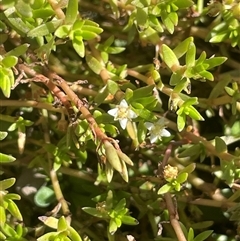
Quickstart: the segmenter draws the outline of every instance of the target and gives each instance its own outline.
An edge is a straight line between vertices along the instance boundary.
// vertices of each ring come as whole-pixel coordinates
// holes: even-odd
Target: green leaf
[[[192,163],[190,164],[180,171],[179,174],[184,173],[190,174],[191,173],[195,170],[196,166],[196,164],[194,163]]]
[[[0,141],[4,139],[5,139],[5,138],[8,134],[8,132],[6,132],[0,131]]]
[[[222,42],[228,38],[228,32],[223,32],[225,33],[216,33],[218,34],[214,36],[208,41],[211,43],[218,43]]]
[[[194,4],[194,2],[190,0],[186,0],[182,1],[183,0],[176,0],[178,1],[174,1],[174,3],[178,8],[183,9],[188,8]]]
[[[176,72],[172,74],[170,80],[169,84],[172,86],[174,86],[178,84],[181,80],[182,79],[182,75]]]
[[[227,146],[223,139],[217,136],[215,138],[215,146],[216,150],[218,153],[222,153],[227,152]]]
[[[193,241],[194,239],[194,230],[191,228],[190,227],[188,234],[187,240],[189,241]]]
[[[61,216],[58,221],[58,225],[57,230],[59,232],[66,231],[68,229],[68,225],[66,220],[64,216]]]
[[[32,38],[34,37],[45,36],[49,34],[54,32],[62,23],[62,20],[53,20],[50,22],[48,22],[38,26],[35,28],[29,31],[27,34],[28,37],[32,37]]]
[[[224,63],[227,59],[227,57],[214,57],[207,59],[203,62],[209,65],[210,66],[206,69],[210,69],[220,65]]]
[[[148,8],[146,7],[144,8],[136,8],[137,10],[136,14],[136,18],[138,25],[146,26],[145,25],[147,24],[148,16]]]
[[[186,181],[188,177],[188,173],[184,172],[182,173],[181,173],[177,176],[176,180],[178,183],[182,183]]]
[[[3,233],[10,237],[15,237],[17,234],[13,228],[9,225],[6,223],[4,223],[1,227],[1,231],[2,229]]]
[[[1,153],[0,154],[0,163],[2,164],[3,163],[7,163],[12,162],[16,160],[16,158],[12,157],[12,156]]]
[[[185,150],[178,155],[179,158],[191,157],[192,156],[199,155],[201,150],[201,148],[199,144],[195,144],[197,145],[194,145],[185,149]]]
[[[192,106],[188,106],[187,109],[188,107],[188,113],[189,111],[188,115],[192,118],[196,120],[204,121],[204,119],[198,111]],[[187,114],[186,111],[185,113]]]
[[[184,113],[180,115],[178,115],[177,120],[177,126],[179,131],[182,131],[184,129],[186,121],[186,116]]]
[[[18,61],[18,58],[14,56],[7,56],[2,60],[2,64],[3,64],[5,68],[10,68],[16,65]]]
[[[57,240],[55,238],[57,237],[58,233],[56,232],[49,232],[45,234],[38,238],[37,241],[43,241],[50,240],[48,241],[53,240]]]
[[[11,7],[4,11],[4,13],[10,23],[11,23],[13,27],[20,35],[25,36],[25,34],[31,30],[29,29],[35,28],[29,24],[24,23],[22,19],[17,15],[15,7]]]
[[[6,216],[5,209],[1,204],[0,207],[0,226],[3,226],[6,221]],[[1,241],[1,236],[0,239]]]
[[[115,207],[114,209],[117,213],[121,211],[121,210],[125,208],[126,204],[126,199],[124,198],[122,199],[121,199]]]
[[[223,93],[225,87],[231,82],[231,77],[229,76],[224,77],[226,78],[221,78],[221,80],[217,82],[217,83],[212,90],[209,96],[209,99],[217,98],[219,95]]]
[[[111,218],[113,219],[110,219],[109,226],[109,233],[112,235],[116,232],[118,227],[116,221],[115,223],[115,219]]]
[[[194,66],[195,62],[196,51],[196,47],[194,43],[192,42],[190,42],[188,52],[187,50],[186,57],[186,64],[187,68]]]
[[[26,44],[23,44],[6,53],[5,56],[10,56],[14,55],[14,56],[18,57],[24,54],[25,54],[28,49],[30,45],[31,44],[24,43]]]
[[[45,216],[41,216],[37,218],[41,221],[47,226],[53,229],[57,229],[58,223],[58,219],[54,217],[50,216],[50,217]]]
[[[172,183],[168,183],[164,185],[158,190],[158,195],[161,195],[165,193],[170,192],[173,188],[171,184]]]
[[[58,27],[54,34],[56,36],[59,38],[64,38],[68,37],[70,31],[72,26],[70,25],[63,25],[59,27]]]
[[[103,211],[99,210],[95,208],[89,207],[83,207],[83,209],[82,207],[83,211],[93,216],[100,218],[106,218],[107,213]]]
[[[117,20],[120,16],[120,13],[118,7],[118,1],[116,0],[110,0],[109,3],[111,7],[112,11],[116,18]]]
[[[206,231],[205,231],[197,235],[194,239],[194,241],[204,241],[205,240],[212,234],[213,230],[208,230]]]
[[[5,74],[9,71],[5,69],[6,70],[1,71],[1,65],[0,67],[0,80],[1,78],[0,84],[0,88],[1,88],[3,93],[6,98],[9,98],[11,93],[11,82],[9,78],[10,77]],[[3,73],[4,72],[6,73]]]
[[[213,81],[214,79],[213,75],[209,72],[207,71],[202,71],[198,74],[200,75],[204,78],[209,79],[207,80]]]
[[[116,82],[109,79],[107,83],[107,87],[110,94],[111,93],[113,95],[117,94],[116,93],[119,89],[119,87],[117,83]]]
[[[161,49],[162,54],[162,58],[163,60],[170,69],[173,67],[178,67],[179,65],[179,63],[178,59],[174,53],[167,45],[163,44],[162,47],[162,51]]]
[[[3,191],[9,188],[14,185],[14,184],[16,180],[15,178],[8,178],[10,179],[5,179],[1,181],[0,182],[0,190]]]
[[[102,72],[103,67],[99,61],[97,59],[90,55],[87,55],[86,58],[87,63],[90,68],[94,73],[99,74],[100,74],[101,70]]]
[[[193,37],[190,37],[186,39],[179,44],[178,43],[177,47],[174,48],[173,51],[175,54],[175,55],[178,59],[180,58],[188,51],[189,47],[190,44],[193,43]]]
[[[167,29],[172,35],[174,31],[174,24],[171,18],[170,19],[170,14],[171,16],[172,12],[170,13],[165,12],[167,11],[162,11],[161,13],[161,17],[163,22]]]
[[[23,17],[30,18],[32,17],[32,9],[29,4],[25,2],[22,0],[18,0],[16,3],[15,7],[19,14],[20,13]]]
[[[41,8],[33,10],[33,17],[34,19],[39,18],[46,20],[53,15],[54,15],[54,13],[53,9],[45,8]]]
[[[130,102],[135,100],[138,99],[149,96],[151,95],[152,97],[153,88],[154,90],[155,85],[150,85],[140,88],[137,89],[133,91],[133,95],[130,101]]]
[[[84,40],[90,40],[95,38],[99,35],[91,31],[83,30],[82,29],[81,35]]]
[[[37,192],[34,197],[34,201],[37,206],[42,207],[48,207],[56,199],[55,194],[53,189],[46,186],[42,186]]]
[[[82,241],[82,239],[79,235],[78,233],[74,228],[70,227],[68,229],[68,234],[69,238],[73,241]]]
[[[121,220],[123,224],[130,225],[138,225],[139,224],[138,220],[128,215],[125,215],[121,217]]]
[[[77,17],[78,13],[78,0],[71,0],[67,2],[69,3],[68,4],[65,17],[65,23],[68,24],[73,24],[75,21]]]
[[[21,221],[23,220],[22,217],[22,216],[19,210],[17,205],[10,199],[7,200],[8,204],[8,208],[7,206],[8,211],[12,214],[12,216],[16,217],[17,219]]]
[[[96,34],[96,37],[98,33],[99,34],[103,32],[103,29],[98,26],[99,25],[95,26],[91,25],[87,25],[86,22],[85,23],[82,27],[81,29],[82,31],[86,31],[91,32]]]
[[[73,39],[73,47],[75,50],[79,55],[79,56],[83,58],[85,55],[85,46],[83,41],[78,39],[77,41],[77,39]]]

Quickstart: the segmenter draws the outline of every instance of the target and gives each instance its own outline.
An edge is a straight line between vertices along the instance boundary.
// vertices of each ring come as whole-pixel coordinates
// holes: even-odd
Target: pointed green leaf
[[[121,220],[123,224],[132,225],[138,225],[139,224],[138,220],[130,216],[126,215],[125,215],[121,217]]]
[[[2,191],[7,189],[14,185],[14,184],[16,180],[15,178],[8,178],[10,179],[5,179],[1,181],[0,182],[0,190]]]
[[[107,213],[104,210],[102,211],[98,209],[90,207],[83,207],[83,209],[82,207],[83,211],[93,216],[100,218],[106,218]]]
[[[196,120],[204,121],[204,119],[198,111],[192,106],[188,106],[188,113],[189,111],[188,115],[192,118]]]
[[[163,60],[170,69],[174,66],[178,67],[179,66],[179,62],[178,59],[174,53],[167,45],[163,44],[162,47],[162,58]]]
[[[87,55],[86,58],[87,63],[90,68],[94,73],[99,74],[101,73],[99,72],[101,72],[103,68],[101,64],[97,59],[90,55]]]
[[[16,65],[18,61],[18,58],[15,56],[7,56],[2,60],[2,64],[3,64],[5,68],[10,68]]]
[[[75,21],[77,17],[78,13],[78,0],[71,0],[67,2],[69,3],[68,4],[65,17],[65,23],[68,24],[73,24]]]
[[[164,185],[158,190],[158,195],[161,195],[165,193],[170,192],[173,188],[171,184],[172,183],[168,183]]]
[[[188,234],[187,240],[189,241],[193,241],[194,239],[194,230],[191,228],[190,227]]]
[[[0,207],[0,226],[2,226],[6,221],[6,216],[5,209],[1,204]]]
[[[174,48],[173,51],[178,59],[182,57],[187,51],[189,48],[190,43],[194,42],[193,41],[193,37],[190,37],[186,39],[179,44],[178,43],[177,47]]]
[[[7,206],[8,211],[12,214],[12,216],[16,217],[17,219],[21,221],[23,220],[22,217],[22,216],[19,210],[17,205],[10,199],[7,200],[8,204],[8,208]]]
[[[223,139],[217,136],[215,138],[215,146],[216,150],[218,153],[222,153],[227,152],[227,146]]]
[[[209,230],[205,231],[197,235],[194,239],[194,241],[202,241],[207,240],[208,237],[212,234],[213,230]]]
[[[186,181],[188,177],[188,173],[184,172],[183,172],[179,174],[176,179],[177,182],[182,183]]]
[[[214,57],[207,59],[203,62],[209,65],[210,66],[206,69],[211,69],[224,63],[227,59],[227,57]]]
[[[58,221],[58,225],[57,230],[59,232],[66,231],[68,229],[68,225],[66,220],[64,216],[61,216]]]
[[[8,134],[8,132],[0,131],[0,141],[4,139],[5,139],[5,138]]]
[[[85,46],[83,41],[79,39],[73,39],[73,47],[75,50],[79,55],[79,56],[83,58],[85,55]]]
[[[71,29],[71,25],[63,25],[59,27],[58,27],[54,34],[56,36],[59,38],[64,38],[68,37],[69,33]]]
[[[62,20],[53,20],[50,22],[48,22],[38,26],[35,28],[29,31],[27,34],[28,37],[32,37],[32,38],[34,37],[45,36],[49,34],[54,32],[62,23]]]
[[[195,62],[196,51],[196,47],[194,43],[192,41],[189,45],[189,48],[186,54],[186,64],[187,68],[194,66]]]
[[[179,131],[182,131],[184,129],[186,121],[186,116],[184,113],[180,115],[178,115],[177,120],[177,126]]]
[[[0,163],[5,163],[12,162],[16,160],[16,158],[12,157],[12,156],[1,153],[0,154]]]
[[[116,232],[118,227],[116,221],[115,223],[115,219],[112,218],[109,223],[109,233],[112,235]]]
[[[68,230],[69,234],[68,235],[72,241],[82,241],[82,239],[78,233],[74,228],[70,227],[69,228]]]

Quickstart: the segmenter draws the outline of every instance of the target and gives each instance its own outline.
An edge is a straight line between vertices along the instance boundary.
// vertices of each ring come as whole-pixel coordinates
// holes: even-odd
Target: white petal
[[[128,118],[131,119],[138,117],[138,116],[133,110],[129,110],[128,113]]]
[[[168,130],[164,129],[162,129],[161,134],[161,136],[167,137],[171,136],[171,134]]]
[[[145,122],[144,124],[147,129],[150,130],[153,128],[154,124],[149,122]]]
[[[120,103],[119,107],[120,106],[121,107],[128,108],[128,104],[124,98]]]
[[[127,118],[122,118],[124,119],[119,119],[120,127],[121,125],[122,129],[126,129],[127,124],[128,120]]]
[[[151,144],[152,143],[156,142],[159,137],[158,135],[152,134],[151,133],[150,140]]]
[[[118,108],[114,108],[110,110],[107,112],[107,113],[112,116],[116,117],[118,112]]]

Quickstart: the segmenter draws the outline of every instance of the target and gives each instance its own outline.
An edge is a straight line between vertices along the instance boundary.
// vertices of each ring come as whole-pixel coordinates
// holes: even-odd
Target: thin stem
[[[0,100],[0,107],[4,106],[21,107],[29,107],[41,109],[45,109],[51,111],[61,113],[65,113],[66,115],[66,109],[64,108],[56,108],[50,104],[46,103],[39,102],[34,100]]]
[[[70,215],[69,217],[70,212],[66,200],[65,200],[59,183],[56,171],[53,168],[52,157],[50,153],[48,151],[47,155],[49,166],[50,172],[50,176],[54,191],[57,199],[61,206],[64,216],[68,216],[69,220],[69,224],[70,222]],[[44,133],[44,139],[46,143],[50,143],[50,138],[49,133],[47,119],[48,121],[48,114],[47,110],[43,109],[42,112],[44,118],[42,122],[43,129]]]
[[[167,208],[169,213],[170,222],[173,228],[178,239],[178,241],[187,241],[179,223],[178,218],[179,220],[178,215],[174,204],[170,193],[165,193],[164,196],[166,203]]]
[[[179,241],[187,241],[183,232],[180,225],[179,220],[177,209],[174,204],[170,193],[166,193],[165,192],[164,197],[169,214],[169,216],[170,222],[172,226]],[[166,166],[170,157],[172,151],[173,145],[173,143],[170,143],[167,148],[165,153],[164,158],[161,164],[159,164],[158,169],[158,175],[161,176],[165,166]]]

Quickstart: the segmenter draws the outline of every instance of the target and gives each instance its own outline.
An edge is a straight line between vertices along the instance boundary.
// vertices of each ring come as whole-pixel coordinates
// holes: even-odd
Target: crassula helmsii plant
[[[215,1],[149,0],[0,0],[0,111],[0,162],[1,166],[0,197],[0,240],[19,241],[29,240],[100,241],[143,241],[178,240],[182,241],[223,240],[239,240],[239,188],[240,171],[239,166],[240,106],[239,102],[240,64],[240,3],[236,0]]]

